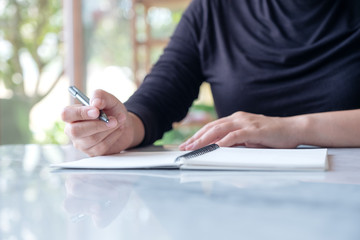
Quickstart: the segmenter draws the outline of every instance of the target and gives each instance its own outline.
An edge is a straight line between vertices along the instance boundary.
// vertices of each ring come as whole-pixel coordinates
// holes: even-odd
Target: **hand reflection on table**
[[[95,225],[100,228],[106,227],[119,215],[126,204],[132,191],[132,187],[134,179],[128,176],[92,174],[71,174],[65,179],[66,197],[64,202],[64,206],[67,212],[72,216],[71,219],[72,222],[80,222],[85,218],[90,217]]]

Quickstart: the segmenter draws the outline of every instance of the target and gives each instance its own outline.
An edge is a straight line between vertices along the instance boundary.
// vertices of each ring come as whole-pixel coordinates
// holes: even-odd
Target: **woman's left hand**
[[[237,112],[229,116],[219,119],[207,124],[203,127],[193,136],[184,143],[179,146],[180,150],[194,150],[205,146],[209,144],[215,143],[222,147],[227,147],[241,145],[248,147],[259,147],[282,148],[296,148],[299,144],[298,137],[300,133],[294,118],[290,117],[269,117],[262,115],[254,114],[243,112]]]

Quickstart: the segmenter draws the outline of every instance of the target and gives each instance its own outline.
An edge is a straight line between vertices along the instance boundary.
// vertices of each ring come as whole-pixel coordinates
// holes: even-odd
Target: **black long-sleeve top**
[[[192,103],[197,98],[200,84],[205,81],[210,84],[218,117],[224,117],[238,111],[243,111],[271,116],[289,116],[310,113],[360,108],[360,1],[354,0],[194,0],[185,12],[173,35],[169,44],[140,87],[125,104],[128,110],[139,116],[145,127],[145,138],[143,144],[150,144],[162,137],[163,133],[171,128],[173,122],[183,119]]]

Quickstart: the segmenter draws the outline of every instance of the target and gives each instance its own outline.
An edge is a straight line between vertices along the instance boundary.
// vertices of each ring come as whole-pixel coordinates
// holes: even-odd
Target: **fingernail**
[[[91,111],[90,109],[87,113],[89,117],[93,118],[97,118],[99,114],[99,112],[97,110],[93,109]]]

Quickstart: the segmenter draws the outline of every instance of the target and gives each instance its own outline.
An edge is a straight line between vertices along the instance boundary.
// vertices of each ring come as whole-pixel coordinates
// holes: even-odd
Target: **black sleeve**
[[[199,92],[199,88],[204,79],[201,68],[200,57],[198,45],[202,29],[201,26],[201,17],[202,13],[201,0],[196,0],[192,2],[184,13],[168,45],[165,49],[163,54],[158,61],[153,67],[151,71],[145,78],[138,90],[130,98],[125,104],[126,108],[131,112],[137,115],[143,122],[145,129],[145,137],[142,145],[146,145],[151,144],[162,137],[164,133],[172,128],[172,123],[182,120],[186,115],[190,106],[197,97]]]

